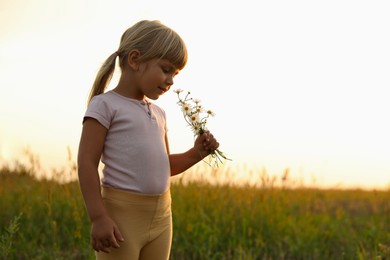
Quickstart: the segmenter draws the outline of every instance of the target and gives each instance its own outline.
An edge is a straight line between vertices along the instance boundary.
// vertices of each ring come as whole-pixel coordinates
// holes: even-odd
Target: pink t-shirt
[[[124,97],[113,91],[109,91],[93,98],[88,107],[84,118],[89,117],[95,119],[108,129],[101,160],[104,165],[103,172],[102,185],[115,188],[143,194],[161,194],[169,189],[170,166],[165,142],[166,126],[166,117],[163,109],[152,103]]]

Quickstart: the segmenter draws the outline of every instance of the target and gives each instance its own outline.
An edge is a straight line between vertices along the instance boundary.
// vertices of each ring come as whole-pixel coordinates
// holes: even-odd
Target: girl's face
[[[144,95],[153,100],[157,99],[163,94],[169,90],[174,83],[174,77],[180,72],[172,63],[167,60],[154,59],[140,64],[140,73],[139,82],[140,90]]]

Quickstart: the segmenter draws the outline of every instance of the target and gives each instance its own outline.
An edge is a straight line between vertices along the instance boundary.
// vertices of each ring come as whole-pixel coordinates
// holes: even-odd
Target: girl
[[[164,110],[149,101],[157,99],[173,86],[173,78],[187,63],[187,51],[184,42],[176,32],[159,22],[143,20],[137,23],[125,31],[121,38],[119,49],[107,58],[98,73],[90,94],[88,107],[84,119],[78,154],[78,173],[80,186],[91,223],[91,241],[98,259],[168,259],[171,245],[172,231],[171,200],[169,186],[169,177],[181,173],[201,160],[220,146],[217,141],[209,131],[197,137],[192,148],[182,154],[170,154],[167,136],[166,120]],[[121,76],[117,86],[112,90],[105,92],[114,71],[117,57],[121,71]],[[99,177],[98,168],[100,158],[104,165],[102,181]]]

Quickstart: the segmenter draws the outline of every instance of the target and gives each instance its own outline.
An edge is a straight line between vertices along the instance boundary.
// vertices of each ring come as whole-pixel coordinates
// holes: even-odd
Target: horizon
[[[388,191],[390,188],[390,183],[385,183],[381,186],[376,185],[372,186],[368,185],[337,183],[321,183],[320,179],[314,175],[309,176],[297,175],[292,175],[290,167],[285,167],[283,171],[279,172],[268,172],[266,167],[259,167],[258,165],[246,163],[228,164],[232,161],[225,161],[217,166],[210,166],[205,159],[195,165],[181,174],[170,178],[172,183],[180,182],[186,184],[194,181],[203,183],[205,182],[211,185],[224,185],[242,187],[248,186],[263,189],[273,188],[294,189],[346,190],[383,191]],[[42,165],[40,156],[26,146],[21,157],[6,161],[0,158],[0,170],[5,169],[11,170],[11,173],[26,170],[30,176],[35,178],[39,181],[44,180],[54,181],[63,184],[78,181],[77,170],[77,164],[69,147],[67,147],[67,158],[62,164],[49,167]],[[99,171],[100,176],[104,165],[100,162]]]

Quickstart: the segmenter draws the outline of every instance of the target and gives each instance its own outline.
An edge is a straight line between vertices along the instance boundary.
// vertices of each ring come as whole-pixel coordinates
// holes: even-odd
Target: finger
[[[213,135],[213,133],[212,135],[209,131],[207,134],[208,134],[206,140],[208,142],[210,142],[216,139],[214,137]]]
[[[111,252],[110,247],[110,245],[105,245],[109,243],[105,242],[99,242],[98,245],[99,243],[98,249],[99,247],[99,250],[106,253],[110,253]]]
[[[111,252],[110,248],[103,247],[101,250],[102,252],[109,253]]]
[[[214,145],[211,149],[212,152],[214,152],[218,149],[219,145],[218,143]]]
[[[196,139],[196,142],[202,143],[206,141],[207,137],[207,135],[205,132],[204,134],[198,135]]]
[[[111,243],[113,243],[109,240],[111,239],[105,239],[107,240],[103,241],[103,245],[106,249],[107,248],[111,247]]]
[[[114,233],[110,239],[109,244],[110,242],[110,246],[117,248],[121,247],[120,246],[118,243],[117,239],[115,238]]]
[[[210,142],[204,144],[205,149],[208,150],[215,150],[219,145],[219,144],[215,138],[213,138],[213,139],[209,141]]]
[[[110,252],[108,248],[106,248],[104,244],[98,241],[96,241],[94,246],[94,250],[97,252],[103,252],[108,253]]]
[[[211,138],[212,140],[212,136],[208,131],[206,134],[206,138],[205,136],[206,140],[205,138],[206,142],[210,142]]]
[[[213,139],[211,135],[210,137],[210,134],[206,133],[206,135],[205,133],[203,138],[202,142],[203,140],[203,145],[205,146],[209,145],[210,141],[211,143]]]
[[[114,230],[114,235],[117,241],[122,242],[124,241],[124,239],[119,229],[119,227],[118,229],[115,225]]]

